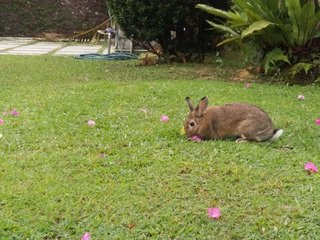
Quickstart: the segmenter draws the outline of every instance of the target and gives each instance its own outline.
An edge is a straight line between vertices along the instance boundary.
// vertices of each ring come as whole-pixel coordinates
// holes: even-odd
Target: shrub
[[[216,29],[222,30],[227,34],[227,38],[219,45],[235,41],[253,41],[262,49],[264,58],[261,62],[266,73],[275,73],[279,69],[290,77],[290,81],[295,81],[297,75],[301,80],[301,73],[305,76],[302,81],[315,82],[320,76],[319,68],[320,64],[320,49],[319,44],[320,36],[319,32],[320,14],[318,1],[294,0],[233,0],[233,10],[229,12],[202,4],[198,4],[197,7],[209,13],[223,18],[227,20],[225,24],[208,21],[209,24]]]
[[[107,4],[112,13],[115,17],[117,22],[128,37],[137,42],[146,49],[154,53],[168,61],[170,56],[174,55],[178,59],[185,62],[196,59],[201,62],[204,58],[204,54],[212,45],[212,37],[218,33],[214,32],[208,32],[205,20],[210,14],[196,10],[194,6],[201,1],[195,0],[173,0],[169,1],[147,0],[108,0]],[[208,0],[204,3],[210,3],[225,10],[228,6],[228,1]],[[159,43],[162,51],[160,51],[154,47],[153,42]]]

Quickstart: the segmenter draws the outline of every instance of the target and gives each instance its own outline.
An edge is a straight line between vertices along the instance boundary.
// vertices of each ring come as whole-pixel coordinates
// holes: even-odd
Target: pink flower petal
[[[13,116],[17,116],[21,114],[15,109],[14,109],[9,113]]]
[[[85,232],[81,239],[82,240],[91,240],[91,236],[89,232]]]
[[[88,126],[91,127],[95,126],[96,124],[94,120],[88,120],[87,123]]]
[[[318,168],[317,167],[314,163],[310,162],[307,162],[304,166],[304,168],[305,170],[313,173],[317,173],[318,172]]]
[[[0,125],[3,125],[4,124],[4,120],[0,118]]]
[[[216,219],[220,218],[221,214],[221,210],[218,208],[208,208],[208,216],[211,218]]]
[[[200,136],[196,135],[194,135],[190,138],[189,138],[191,141],[200,142],[203,140]]]
[[[168,122],[169,121],[169,117],[165,115],[163,115],[160,117],[160,121],[164,122]]]
[[[315,123],[320,126],[320,119],[316,119]]]
[[[252,83],[245,83],[244,85],[245,89],[246,87],[247,89],[252,87]]]
[[[299,94],[297,98],[299,99],[297,100],[304,100],[305,98],[305,96],[300,94],[300,96]]]

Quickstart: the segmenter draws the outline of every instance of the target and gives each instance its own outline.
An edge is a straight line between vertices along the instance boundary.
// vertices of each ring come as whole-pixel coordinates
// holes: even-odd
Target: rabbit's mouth
[[[197,142],[200,142],[204,140],[205,139],[198,135],[194,135],[190,137],[188,137],[189,140]]]
[[[199,134],[196,132],[188,132],[186,135],[187,138],[192,138],[196,136],[197,137],[202,138],[200,139],[204,138]]]

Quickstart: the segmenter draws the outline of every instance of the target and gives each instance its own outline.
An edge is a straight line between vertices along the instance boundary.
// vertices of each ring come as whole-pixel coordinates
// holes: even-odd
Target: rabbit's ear
[[[199,105],[197,106],[195,110],[196,114],[197,117],[201,117],[203,113],[208,106],[208,99],[205,95],[205,97],[203,97],[200,101]]]
[[[188,104],[190,111],[191,112],[192,112],[196,109],[195,108],[191,101],[190,97],[187,97],[185,98]]]

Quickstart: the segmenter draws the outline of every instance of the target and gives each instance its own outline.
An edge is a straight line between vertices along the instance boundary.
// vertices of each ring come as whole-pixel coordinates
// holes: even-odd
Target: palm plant
[[[225,11],[202,4],[198,4],[196,7],[205,11],[215,16],[225,19],[225,23],[207,21],[212,27],[226,32],[227,38],[217,45],[225,44],[233,41],[253,39],[265,53],[264,69],[267,73],[278,61],[286,62],[285,66],[291,64],[290,72],[294,75],[303,69],[307,72],[314,68],[318,68],[320,56],[320,49],[315,49],[314,46],[315,41],[320,38],[320,33],[319,29],[320,17],[319,4],[317,0],[311,1],[301,0],[233,0],[233,6],[232,11]],[[301,68],[301,64],[309,61],[308,65]],[[310,59],[311,52],[316,54],[313,59]],[[298,63],[300,67],[294,66]],[[310,64],[315,65],[310,68]]]

